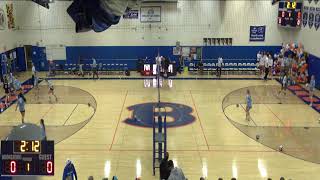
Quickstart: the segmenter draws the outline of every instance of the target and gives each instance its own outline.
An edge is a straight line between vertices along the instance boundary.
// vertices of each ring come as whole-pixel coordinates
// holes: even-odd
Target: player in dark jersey
[[[5,104],[7,108],[8,106],[8,104],[10,100],[10,89],[9,84],[7,78],[4,78],[3,87],[3,88],[5,92]]]

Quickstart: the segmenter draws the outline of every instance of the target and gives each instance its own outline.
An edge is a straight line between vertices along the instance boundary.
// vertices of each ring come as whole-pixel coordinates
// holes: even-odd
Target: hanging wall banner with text
[[[308,23],[310,30],[312,28],[314,24],[315,14],[315,7],[310,7],[309,10],[309,16]]]
[[[265,41],[265,36],[266,26],[250,26],[250,41]]]
[[[124,19],[138,19],[139,17],[139,11],[137,10],[128,10],[128,12],[127,10],[123,16]]]
[[[0,8],[0,30],[4,30],[5,28],[5,22],[6,24],[5,19],[5,11],[4,10]]]
[[[320,26],[320,7],[318,8],[316,8],[315,23],[314,25],[316,30],[318,30]]]
[[[308,6],[304,6],[303,9],[303,17],[302,21],[303,27],[307,27],[306,26],[308,23],[308,18],[309,14],[308,16],[309,8]]]
[[[143,22],[161,22],[161,7],[159,6],[143,6],[145,7],[141,7],[140,12],[140,21]]]

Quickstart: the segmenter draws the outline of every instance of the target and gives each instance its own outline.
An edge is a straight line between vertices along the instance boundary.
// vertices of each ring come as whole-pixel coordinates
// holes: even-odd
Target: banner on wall
[[[302,21],[303,27],[307,27],[306,26],[308,23],[308,19],[309,7],[308,6],[304,6],[303,9],[303,17]]]
[[[15,21],[13,11],[13,3],[8,3],[7,5],[6,3],[7,18],[8,23],[7,23],[8,25],[8,29],[14,29],[15,27]]]
[[[145,6],[140,8],[140,22],[161,22],[161,6]]]
[[[4,10],[0,8],[0,30],[4,30],[5,28],[5,14]]]
[[[318,8],[316,8],[315,23],[314,23],[316,31],[317,30],[318,30],[320,26],[320,7]]]
[[[128,10],[128,12],[127,10],[123,16],[124,19],[138,19],[139,17],[139,11],[137,10]]]
[[[266,26],[250,26],[250,41],[265,41],[265,36]]]
[[[309,15],[308,24],[310,29],[313,27],[314,23],[315,9],[315,7],[310,7],[309,10]]]

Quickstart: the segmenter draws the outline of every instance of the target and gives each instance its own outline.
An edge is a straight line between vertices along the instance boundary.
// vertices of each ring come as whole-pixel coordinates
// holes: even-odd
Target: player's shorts
[[[283,84],[282,85],[282,89],[285,89],[283,90],[287,89],[287,85],[288,87],[287,83]]]
[[[315,88],[314,87],[310,87],[309,89],[312,93],[313,92]]]

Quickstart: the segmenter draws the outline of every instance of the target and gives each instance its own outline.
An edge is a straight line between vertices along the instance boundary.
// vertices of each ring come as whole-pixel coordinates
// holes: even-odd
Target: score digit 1
[[[47,161],[46,166],[46,170],[47,174],[52,174],[53,172],[53,165],[52,161]]]

